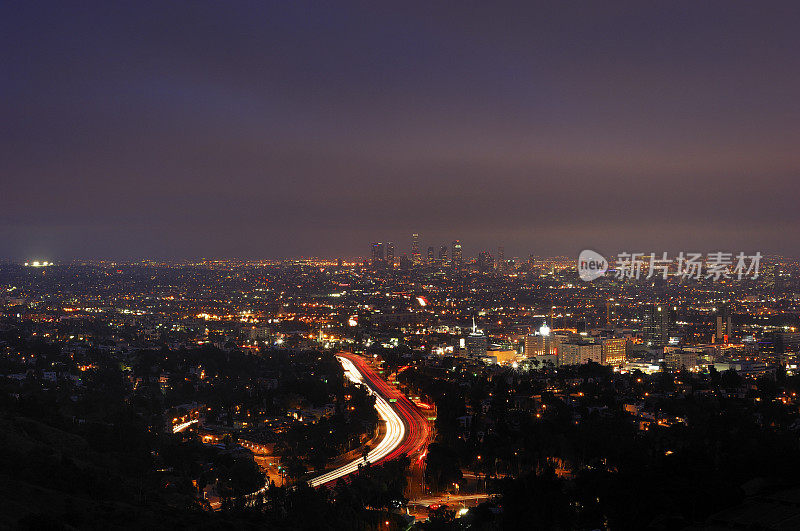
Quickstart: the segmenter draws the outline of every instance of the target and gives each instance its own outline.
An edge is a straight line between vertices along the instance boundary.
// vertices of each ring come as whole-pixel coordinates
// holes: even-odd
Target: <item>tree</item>
[[[458,482],[462,477],[458,457],[452,449],[439,443],[433,443],[429,445],[426,460],[425,480],[435,490],[440,490],[454,482]]]
[[[741,384],[741,378],[735,369],[731,368],[722,373],[720,383],[723,388],[729,389],[733,389],[738,388]]]
[[[265,485],[265,480],[264,475],[253,459],[238,459],[233,465],[230,470],[230,479],[233,492],[235,496],[243,496],[260,489]]]

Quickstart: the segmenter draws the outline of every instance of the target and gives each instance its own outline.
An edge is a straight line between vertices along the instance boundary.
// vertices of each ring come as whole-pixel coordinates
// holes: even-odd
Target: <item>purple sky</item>
[[[0,256],[13,259],[267,257],[367,254],[370,241],[395,240],[399,253],[409,250],[411,232],[420,232],[423,248],[461,238],[467,256],[503,244],[507,255],[575,254],[584,247],[604,251],[761,251],[800,255],[800,2],[691,2],[288,2],[2,2],[0,13]]]

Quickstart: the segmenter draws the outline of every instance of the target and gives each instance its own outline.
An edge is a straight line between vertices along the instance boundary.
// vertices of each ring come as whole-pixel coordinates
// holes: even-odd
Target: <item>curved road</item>
[[[376,447],[367,454],[367,462],[374,464],[406,455],[410,457],[423,453],[431,433],[430,426],[411,401],[372,370],[361,357],[348,353],[339,353],[337,358],[343,366],[346,375],[351,381],[365,385],[376,398],[375,406],[381,419],[385,421],[387,429],[386,434]],[[356,459],[350,463],[314,478],[308,482],[314,488],[357,471],[360,465],[364,464],[364,459]]]

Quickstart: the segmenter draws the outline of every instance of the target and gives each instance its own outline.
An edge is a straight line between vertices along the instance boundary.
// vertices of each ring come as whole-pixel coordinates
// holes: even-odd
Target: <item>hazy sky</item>
[[[0,2],[0,255],[10,258],[265,257],[368,254],[370,241],[395,240],[399,252],[408,252],[411,232],[420,232],[424,248],[460,238],[468,255],[503,244],[507,255],[574,253],[585,247],[606,251],[719,250],[800,253],[800,2],[430,2],[169,2],[103,2]]]

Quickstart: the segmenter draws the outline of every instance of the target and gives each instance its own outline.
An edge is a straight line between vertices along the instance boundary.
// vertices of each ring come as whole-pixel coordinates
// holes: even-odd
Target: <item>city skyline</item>
[[[61,262],[86,261],[107,261],[130,262],[153,260],[176,263],[208,260],[225,261],[248,261],[252,262],[290,260],[358,260],[372,262],[377,258],[388,263],[401,264],[403,260],[408,259],[408,267],[417,267],[452,259],[453,248],[456,243],[465,263],[474,261],[479,264],[483,255],[493,260],[506,261],[555,258],[572,260],[578,257],[579,251],[586,252],[584,248],[575,248],[574,252],[562,253],[549,253],[536,249],[523,250],[517,253],[506,253],[503,241],[489,243],[485,248],[467,244],[467,251],[463,252],[463,243],[460,239],[435,241],[421,237],[419,231],[407,236],[405,246],[403,240],[370,240],[352,253],[277,255],[256,254],[241,256],[221,255],[167,256],[160,255],[116,256],[53,256],[47,253],[32,253],[22,256],[0,256],[0,260],[22,264],[57,261]],[[679,247],[672,250],[645,246],[603,250],[600,254],[608,258],[627,253],[635,253],[636,260],[647,263],[652,252],[659,257],[665,252],[668,260],[674,261],[681,252],[696,253],[706,259],[720,252],[736,255],[742,249],[734,248],[725,249],[711,245],[705,248]],[[765,255],[788,258],[798,258],[793,255],[774,252]],[[434,252],[438,248],[438,259]],[[762,254],[760,250],[751,252]]]

